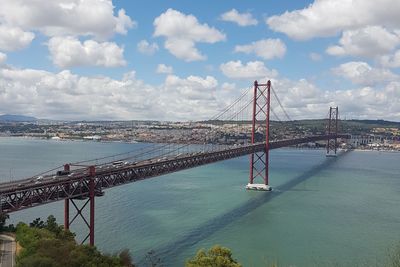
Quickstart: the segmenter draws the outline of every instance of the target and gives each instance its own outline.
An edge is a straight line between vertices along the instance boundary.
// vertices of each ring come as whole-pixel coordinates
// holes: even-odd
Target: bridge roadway
[[[265,142],[252,144],[242,145],[209,152],[198,152],[160,158],[155,158],[138,162],[130,162],[117,166],[109,165],[95,168],[95,176],[91,176],[87,168],[83,168],[71,171],[69,175],[58,176],[54,174],[44,176],[39,180],[36,178],[31,178],[5,183],[0,183],[0,212],[12,212],[69,198],[78,199],[83,199],[88,197],[89,191],[89,181],[93,178],[95,187],[95,195],[99,196],[103,195],[103,189],[138,181],[165,174],[199,166],[263,151],[265,150]],[[305,143],[331,139],[336,135],[318,135],[270,142],[270,149],[273,149]],[[348,138],[348,135],[338,133],[337,138]]]

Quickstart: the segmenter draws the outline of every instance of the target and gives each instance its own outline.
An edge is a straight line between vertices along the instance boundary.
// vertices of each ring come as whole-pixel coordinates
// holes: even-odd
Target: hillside
[[[396,133],[400,132],[400,122],[387,121],[383,120],[340,120],[338,124],[339,132],[344,133],[348,133],[356,135],[361,134],[368,134],[377,133],[387,135],[396,135]],[[308,120],[282,121],[271,121],[271,126],[270,130],[272,135],[283,138],[285,136],[280,136],[280,133],[297,133],[299,134],[304,133],[319,134],[326,131],[327,123],[327,119],[310,119]],[[219,125],[227,123],[238,123],[234,121],[203,121],[203,123],[209,123]],[[244,121],[240,124],[251,124],[251,121]]]
[[[15,122],[32,122],[37,121],[37,118],[28,116],[21,115],[3,114],[5,115],[0,115],[0,121]]]

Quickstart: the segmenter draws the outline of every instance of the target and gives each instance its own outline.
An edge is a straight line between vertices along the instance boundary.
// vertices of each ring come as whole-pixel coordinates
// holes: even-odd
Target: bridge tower
[[[271,81],[269,81],[265,84],[259,84],[256,80],[254,83],[253,112],[252,117],[252,124],[251,143],[253,143],[265,141],[265,150],[262,152],[254,153],[250,155],[250,169],[249,182],[245,189],[269,191],[271,190],[268,179],[269,177],[269,139],[270,99]],[[260,139],[259,129],[265,124],[265,140]],[[254,183],[256,179],[262,181],[262,183]]]
[[[337,144],[338,124],[338,116],[339,110],[338,112],[338,107],[330,107],[328,122],[327,129],[327,134],[333,137],[327,140],[326,151],[326,156],[329,157],[333,157],[337,156]]]
[[[89,166],[88,171],[90,178],[86,184],[85,188],[88,193],[87,197],[79,198],[68,198],[64,200],[64,229],[69,230],[71,224],[79,217],[81,218],[88,228],[88,233],[86,237],[82,240],[82,244],[86,242],[89,238],[89,245],[94,246],[94,231],[95,219],[94,215],[95,209],[95,198],[96,194],[95,187],[95,183],[94,178],[96,173],[95,166]],[[76,213],[72,219],[70,219],[70,202],[74,208]],[[85,217],[84,209],[89,205],[89,222]],[[70,172],[70,164],[64,164],[64,171]],[[84,200],[84,204],[79,205],[77,200]],[[69,192],[69,187],[65,189]],[[97,194],[98,195],[102,194]]]

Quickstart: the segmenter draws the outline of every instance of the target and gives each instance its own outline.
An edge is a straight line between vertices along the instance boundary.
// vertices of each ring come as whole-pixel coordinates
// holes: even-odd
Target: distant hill
[[[28,116],[20,115],[16,115],[6,114],[4,115],[0,115],[0,121],[5,121],[10,122],[14,121],[15,122],[33,122],[38,120],[37,118]]]
[[[360,120],[352,119],[350,120],[340,120],[340,123],[344,124],[353,125],[364,125],[376,127],[400,127],[400,122],[381,120]],[[271,120],[271,123],[283,124],[287,124],[310,125],[316,125],[321,124],[325,125],[327,123],[327,119],[303,119],[301,120],[285,121],[281,121],[279,122],[275,120]],[[232,121],[222,120],[223,121],[215,120],[208,120],[206,121],[198,121],[201,123],[219,124],[224,123],[237,123],[236,121]],[[252,122],[249,120],[245,120],[240,122],[240,123],[245,124],[249,124]]]
[[[313,134],[318,134],[326,132],[327,123],[327,119],[304,119],[306,120],[284,121],[271,121],[271,136],[283,137],[278,135],[283,132],[289,132],[300,133],[307,132]],[[340,133],[348,133],[356,135],[360,134],[377,133],[376,128],[395,128],[400,129],[400,122],[389,121],[381,120],[340,120],[338,125]],[[203,121],[206,123],[216,124],[220,125],[224,123],[230,123],[227,121]],[[250,121],[243,121],[242,124],[250,124]],[[236,123],[237,122],[229,121],[232,123]],[[382,130],[378,131],[382,133]]]
[[[378,126],[385,127],[400,127],[400,122],[391,121],[381,120],[348,120],[348,122],[352,122],[357,123],[371,125],[378,127]]]

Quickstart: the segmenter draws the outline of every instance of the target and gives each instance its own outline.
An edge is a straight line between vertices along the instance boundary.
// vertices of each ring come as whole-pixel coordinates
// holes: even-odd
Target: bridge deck
[[[130,163],[120,166],[108,166],[108,168],[97,168],[95,176],[92,178],[86,169],[76,170],[73,176],[58,176],[52,175],[44,176],[40,182],[35,179],[26,179],[13,182],[0,184],[0,212],[11,212],[68,198],[84,198],[88,196],[90,179],[94,180],[96,195],[101,196],[104,189],[174,172],[220,161],[235,158],[265,150],[265,143],[248,144],[210,152],[200,152],[180,155],[161,159],[156,158],[136,163]],[[322,135],[270,142],[270,149],[274,149],[304,143],[330,139],[336,137],[333,135]],[[337,135],[338,138],[347,138],[349,135]]]

